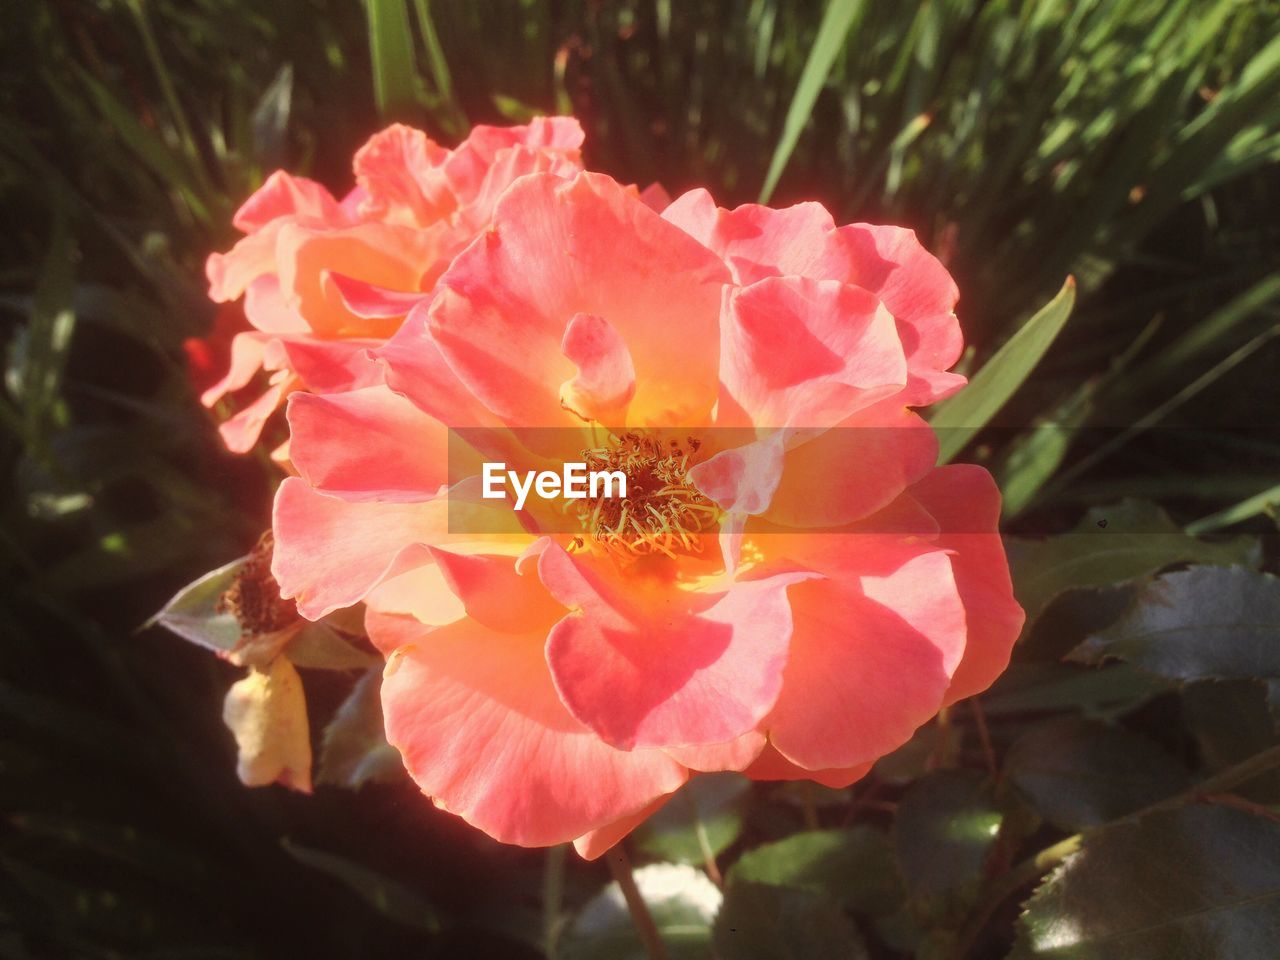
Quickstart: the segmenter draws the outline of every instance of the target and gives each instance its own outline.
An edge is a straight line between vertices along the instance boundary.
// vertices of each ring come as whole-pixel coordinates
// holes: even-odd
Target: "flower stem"
[[[547,849],[543,882],[543,918],[544,952],[548,958],[555,956],[560,924],[560,914],[562,905],[567,844],[560,844]]]
[[[814,783],[810,781],[803,781],[801,793],[803,814],[806,829],[812,831],[820,828],[815,797],[815,790]]]
[[[648,955],[651,960],[669,960],[665,945],[661,939],[656,925],[635,883],[630,860],[621,842],[606,853],[605,858],[614,879],[618,884],[622,892],[634,925]]]

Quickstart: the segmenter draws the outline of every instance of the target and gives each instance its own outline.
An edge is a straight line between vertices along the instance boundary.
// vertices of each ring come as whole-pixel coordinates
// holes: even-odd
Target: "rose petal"
[[[735,584],[709,608],[695,612],[681,607],[680,591],[672,590],[639,600],[632,583],[611,585],[557,547],[550,547],[540,556],[539,574],[556,600],[575,611],[556,623],[547,638],[547,657],[558,692],[571,713],[610,743],[622,748],[724,743],[752,730],[771,708],[779,692],[791,625],[787,587],[809,576],[803,573],[778,575],[765,580]]]
[[[604,316],[625,342],[636,371],[637,392],[631,406],[632,423],[700,422],[715,400],[720,287],[727,275],[717,259],[606,176],[584,173],[572,181],[544,174],[521,178],[503,195],[489,233],[461,253],[439,283],[442,289],[430,312],[430,329],[450,367],[485,404],[507,422],[525,427],[568,425],[557,387],[574,376],[574,366],[560,350],[567,322],[578,312]],[[669,329],[680,329],[680,338],[669,337]]]
[[[682,784],[688,773],[659,750],[619,751],[607,745],[571,717],[558,698],[543,658],[541,633],[522,635],[491,631],[469,620],[422,634],[421,641],[400,647],[389,661],[381,688],[387,738],[402,754],[406,767],[421,789],[439,805],[502,842],[536,847],[569,841],[641,811]],[[372,635],[380,631],[380,617],[367,618]]]
[[[722,409],[731,405],[744,412],[756,427],[829,428],[872,403],[900,391],[907,381],[907,367],[894,320],[875,297],[859,288],[830,281],[790,278],[763,280],[726,297],[721,354]]]
[[[291,432],[293,464],[300,476],[319,491],[350,501],[419,502],[432,499],[447,482],[448,441],[446,428],[403,397],[380,385],[337,394],[323,395],[296,393],[291,397],[287,414]]]
[[[874,765],[870,762],[846,768],[810,770],[798,766],[785,758],[770,744],[764,748],[755,762],[745,769],[744,774],[754,780],[775,781],[786,781],[809,780],[834,789],[844,788],[865,776]]]
[[[935,715],[965,647],[965,615],[946,553],[923,545],[903,544],[890,536],[860,535],[864,555],[859,562],[847,557],[843,576],[798,585],[791,591],[794,625],[791,649],[778,702],[763,725],[779,752],[790,761],[811,770],[854,767],[880,757],[908,740],[916,728]],[[816,552],[824,541],[841,535],[811,536]]]
[[[578,374],[561,385],[561,403],[584,419],[607,424],[625,424],[626,410],[635,392],[635,369],[625,343],[620,335],[604,318],[578,313],[570,321],[563,336],[562,349],[563,354],[578,367]]]
[[[336,609],[359,603],[392,569],[398,553],[412,544],[437,542],[447,531],[447,504],[441,499],[417,503],[351,502],[314,491],[302,478],[286,478],[276,493],[273,516],[275,543],[271,570],[285,597],[295,598],[302,616],[315,620]]]
[[[1014,599],[1007,560],[998,530],[1001,496],[990,474],[979,466],[957,464],[937,468],[911,488],[911,494],[937,519],[942,531],[936,544],[954,552],[951,561],[967,620],[967,638],[964,655],[954,674],[945,699],[945,706],[986,690],[1006,666],[1025,619],[1024,611]]]
[[[288,216],[299,216],[312,218],[337,225],[345,223],[347,218],[334,198],[324,186],[307,178],[295,177],[279,169],[270,175],[260,188],[247,199],[233,216],[233,225],[243,233],[250,234],[257,232],[274,220]]]

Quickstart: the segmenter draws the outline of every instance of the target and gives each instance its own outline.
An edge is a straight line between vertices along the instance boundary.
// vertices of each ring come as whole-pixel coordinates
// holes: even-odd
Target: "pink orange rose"
[[[849,784],[948,704],[984,689],[1003,668],[1022,623],[998,533],[999,495],[987,472],[972,466],[936,467],[936,437],[913,410],[956,391],[965,381],[947,371],[962,349],[953,280],[906,229],[858,224],[838,228],[819,204],[719,210],[703,190],[680,196],[660,214],[608,177],[584,172],[570,179],[540,173],[518,179],[497,202],[490,227],[461,253],[377,356],[386,381],[333,395],[293,395],[288,412],[295,477],[285,480],[276,499],[274,574],[306,618],[364,601],[369,635],[388,658],[382,693],[387,736],[426,795],[501,841],[534,846],[573,840],[586,857],[607,850],[696,771],[740,770],[753,777]],[[511,469],[538,469],[583,456],[628,476],[628,498],[531,503],[522,511],[478,495],[478,463],[500,459]]]
[[[246,235],[227,253],[214,253],[207,262],[210,298],[222,304],[244,296],[244,311],[253,329],[240,333],[232,344],[229,371],[201,395],[206,407],[250,385],[262,369],[269,371],[268,388],[221,425],[228,448],[241,453],[253,447],[268,417],[291,391],[337,392],[377,383],[381,372],[365,354],[393,334],[413,305],[430,297],[434,284],[456,253],[487,226],[496,199],[519,176],[540,171],[569,176],[578,171],[582,131],[572,118],[541,118],[514,128],[477,127],[459,147],[448,151],[417,130],[397,124],[373,136],[354,157],[355,188],[339,202],[319,183],[278,171],[237,211],[233,224]]]

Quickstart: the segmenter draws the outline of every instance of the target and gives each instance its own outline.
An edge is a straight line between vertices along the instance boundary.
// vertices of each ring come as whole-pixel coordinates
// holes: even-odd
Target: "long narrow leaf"
[[[768,202],[808,120],[818,96],[856,18],[863,6],[862,0],[830,0],[825,12],[784,122],[783,132],[773,154],[760,196],[760,203]]]
[[[1058,294],[1029,320],[975,375],[966,389],[940,406],[930,422],[938,433],[940,442],[939,463],[949,462],[1000,409],[1026,379],[1061,331],[1072,310],[1075,298],[1075,281],[1069,276]]]
[[[384,119],[411,114],[417,106],[417,93],[421,84],[415,65],[412,36],[408,11],[405,0],[366,0],[375,97],[379,112]]]
[[[1280,485],[1276,485],[1230,507],[1187,525],[1186,531],[1189,535],[1198,536],[1227,527],[1280,507]]]

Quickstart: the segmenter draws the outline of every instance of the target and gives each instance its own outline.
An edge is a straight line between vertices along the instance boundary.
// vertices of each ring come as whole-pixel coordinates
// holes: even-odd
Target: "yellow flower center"
[[[688,469],[701,444],[696,438],[662,440],[654,436],[631,432],[618,436],[610,435],[604,446],[582,451],[587,471],[621,471],[626,477],[626,497],[590,496],[572,503],[585,535],[574,540],[574,546],[596,545],[623,562],[658,553],[672,558],[680,554],[702,553],[702,534],[716,529],[721,510],[688,480]]]

